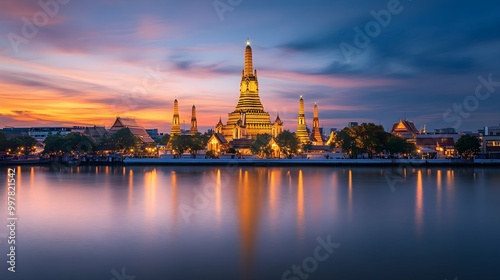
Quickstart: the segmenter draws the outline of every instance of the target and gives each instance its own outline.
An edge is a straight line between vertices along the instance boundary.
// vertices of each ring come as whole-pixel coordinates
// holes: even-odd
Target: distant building
[[[354,127],[359,126],[358,122],[349,122],[348,125],[348,127]]]
[[[156,139],[160,138],[160,134],[157,128],[153,128],[155,129],[145,129],[149,136],[154,140],[156,140]]]
[[[214,133],[209,139],[207,143],[207,151],[211,151],[217,156],[226,151],[229,147],[229,143],[221,133]]]
[[[413,122],[406,120],[400,120],[398,123],[394,123],[391,130],[390,134],[396,135],[403,138],[404,139],[415,139],[416,136],[420,133],[418,129],[416,127]]]
[[[50,135],[54,135],[59,134],[63,136],[68,134],[72,132],[73,127],[33,127],[29,130],[28,135],[34,138],[39,142],[43,142]]]
[[[245,138],[241,138],[237,139],[234,139],[228,143],[231,148],[233,148],[239,153],[243,155],[252,155],[251,148],[251,144],[252,146],[253,139]]]
[[[198,132],[197,121],[196,112],[196,108],[194,104],[193,104],[192,108],[191,125],[190,131],[190,135],[196,135]]]
[[[90,137],[97,143],[108,133],[104,126],[98,126],[94,125],[93,127],[87,127],[83,130],[83,134]]]
[[[415,144],[422,154],[428,154],[432,153],[437,155],[438,158],[453,157],[455,154],[455,146],[456,141],[462,136],[458,134],[418,134],[415,138]]]
[[[72,133],[78,133],[82,134],[85,128],[86,127],[80,126],[74,126],[70,127],[32,127],[27,134],[34,138],[39,142],[41,142],[45,141],[46,137],[50,135],[54,135],[58,134],[62,136]]]
[[[28,134],[31,128],[20,128],[10,127],[6,127],[1,130],[1,131],[5,133],[8,139],[9,138],[23,136],[29,135]]]
[[[434,133],[423,133],[427,129],[422,129],[422,133],[418,130],[413,122],[405,119],[393,124],[392,128],[390,133],[401,137],[407,141],[407,142],[415,144],[417,148],[417,152],[422,155],[430,158],[437,157],[437,158],[452,157],[455,155],[455,150],[454,145],[461,135],[457,134],[454,129],[436,129]]]
[[[309,142],[310,140],[309,133],[307,129],[306,120],[305,116],[304,101],[302,96],[300,96],[299,103],[299,111],[297,124],[297,128],[296,135],[300,142],[300,143],[304,144]]]
[[[12,137],[28,135],[34,138],[39,142],[44,142],[47,137],[51,135],[56,135],[58,134],[62,136],[72,133],[77,133],[86,135],[92,138],[96,141],[98,140],[108,132],[103,126],[94,126],[92,127],[77,126],[67,127],[39,127],[21,128],[7,127],[1,130],[6,133],[8,137]]]
[[[438,134],[452,134],[456,133],[456,132],[455,128],[438,128],[440,129],[435,129],[435,133]]]
[[[482,137],[480,137],[482,146],[481,151],[484,154],[489,158],[494,159],[500,159],[500,126],[491,126],[489,127],[485,127],[483,131],[482,132]]]
[[[143,127],[138,124],[135,119],[129,118],[127,118],[117,117],[112,127],[110,128],[109,133],[111,135],[115,134],[115,133],[124,128],[127,128],[132,134],[136,136],[145,144],[150,144],[155,143],[155,142],[146,131]]]
[[[319,126],[319,115],[318,108],[317,104],[314,105],[313,124],[313,129],[312,133],[311,138],[313,145],[321,146],[324,145],[324,141],[325,142],[323,138],[322,132]]]
[[[178,101],[176,98],[174,101],[174,111],[172,120],[172,124],[170,136],[181,135],[180,125],[180,121],[178,107]]]

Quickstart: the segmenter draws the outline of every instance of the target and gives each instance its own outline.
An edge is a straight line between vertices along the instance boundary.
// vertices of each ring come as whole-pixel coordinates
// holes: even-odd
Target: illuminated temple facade
[[[228,122],[224,125],[220,119],[215,128],[215,132],[222,134],[227,141],[232,141],[233,139],[250,138],[255,138],[257,134],[268,134],[275,137],[283,131],[283,124],[278,115],[273,123],[272,123],[268,112],[265,112],[259,96],[259,91],[257,74],[257,70],[253,70],[253,62],[252,49],[248,41],[245,51],[244,66],[240,87],[240,94],[238,102],[234,111],[228,114]]]

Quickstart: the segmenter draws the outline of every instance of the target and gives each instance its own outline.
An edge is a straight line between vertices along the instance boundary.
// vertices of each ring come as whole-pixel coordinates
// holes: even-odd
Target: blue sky
[[[41,0],[52,5],[47,11],[35,1],[3,1],[0,11],[0,46],[1,50],[0,79],[0,126],[75,125],[100,124],[110,126],[117,115],[136,117],[141,124],[169,132],[172,115],[173,99],[177,97],[180,103],[181,119],[189,123],[191,104],[197,104],[199,124],[202,130],[214,127],[220,115],[224,121],[237,103],[246,38],[250,38],[254,52],[254,66],[258,70],[261,101],[273,120],[279,111],[286,129],[295,130],[299,95],[305,96],[307,123],[312,124],[312,109],[316,101],[320,111],[320,123],[327,131],[332,127],[341,128],[351,121],[381,123],[386,129],[405,116],[419,128],[426,125],[427,129],[454,127],[458,130],[474,131],[486,125],[500,125],[500,83],[500,4],[494,1],[320,1],[316,0],[264,1],[257,0],[131,1],[127,0],[85,1]],[[23,27],[38,20],[37,32],[23,33]]]

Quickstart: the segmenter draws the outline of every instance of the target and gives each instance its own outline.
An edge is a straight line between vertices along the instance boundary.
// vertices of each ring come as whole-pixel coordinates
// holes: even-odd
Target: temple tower
[[[316,103],[315,102],[314,109],[313,122],[312,141],[314,145],[320,145],[320,146],[324,145],[322,137],[320,132],[319,121],[318,107]]]
[[[179,135],[181,134],[180,127],[179,115],[178,106],[178,101],[176,98],[174,101],[174,110],[172,122],[172,126],[170,136]]]
[[[302,144],[309,142],[310,140],[308,135],[305,117],[304,101],[302,96],[300,96],[299,105],[298,124],[296,134],[297,137]]]
[[[276,137],[283,132],[284,128],[283,126],[283,122],[281,120],[279,116],[279,114],[277,114],[277,116],[273,125],[272,133],[272,137]]]
[[[195,105],[193,103],[192,109],[191,126],[190,131],[190,135],[196,135],[198,132],[197,126],[196,109]]]
[[[265,112],[259,96],[259,92],[257,72],[253,67],[253,57],[252,48],[247,40],[244,56],[244,64],[240,86],[239,100],[234,111],[228,114],[228,119],[227,124],[221,127],[218,123],[215,131],[222,131],[223,136],[229,141],[239,138],[254,138],[258,134],[268,134],[273,135],[273,129],[278,132],[283,126],[283,124],[276,125],[271,122],[269,113]]]

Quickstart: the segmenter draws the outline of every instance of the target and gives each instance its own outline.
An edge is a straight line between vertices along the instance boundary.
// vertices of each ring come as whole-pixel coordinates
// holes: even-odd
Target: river
[[[101,166],[97,167],[27,166],[15,167],[16,191],[16,273],[8,271],[8,227],[2,227],[0,241],[1,279],[17,279],[119,280],[192,279],[414,279],[500,279],[500,171],[492,168],[423,168],[404,166],[390,168],[334,167],[242,167],[229,165],[224,167]],[[7,225],[7,183],[3,183],[0,195],[0,213]],[[1,168],[2,181],[7,182],[7,168]]]

